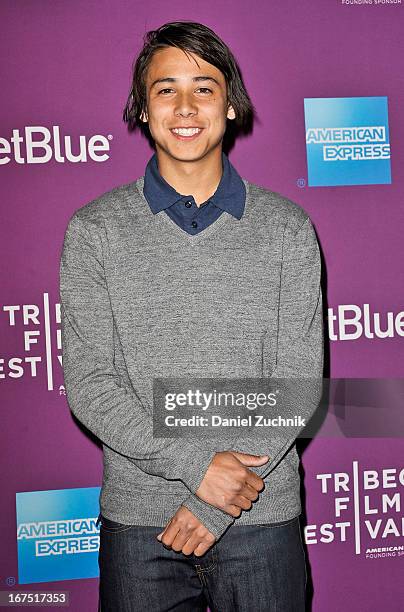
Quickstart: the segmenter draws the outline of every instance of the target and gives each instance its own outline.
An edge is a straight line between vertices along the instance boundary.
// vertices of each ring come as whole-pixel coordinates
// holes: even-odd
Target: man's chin
[[[162,156],[179,162],[196,162],[201,160],[213,154],[213,149],[208,150],[195,147],[191,150],[191,146],[187,152],[183,146],[183,150],[179,147],[174,150],[170,148],[166,148],[156,147],[157,153]]]

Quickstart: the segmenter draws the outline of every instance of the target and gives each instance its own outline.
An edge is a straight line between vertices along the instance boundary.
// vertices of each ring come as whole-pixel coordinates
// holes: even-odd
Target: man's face
[[[221,151],[221,144],[226,128],[226,118],[233,119],[235,116],[232,107],[228,107],[226,81],[221,71],[198,56],[191,54],[186,55],[182,50],[174,47],[167,47],[155,53],[148,68],[146,79],[147,103],[147,115],[143,118],[148,120],[150,132],[155,142],[158,153],[180,161],[195,161],[201,159],[217,148]],[[178,132],[182,128],[195,128],[192,130]]]

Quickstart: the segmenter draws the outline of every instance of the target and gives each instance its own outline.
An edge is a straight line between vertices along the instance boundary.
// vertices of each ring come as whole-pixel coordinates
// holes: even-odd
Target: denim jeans
[[[286,521],[266,525],[240,526],[231,526],[218,542],[202,557],[186,556],[166,548],[155,538],[163,529],[156,527],[123,525],[105,518],[100,513],[100,548],[99,552],[100,590],[99,611],[104,612],[205,612],[208,605],[212,612],[305,612],[305,592],[307,579],[305,554],[303,546],[299,517]]]

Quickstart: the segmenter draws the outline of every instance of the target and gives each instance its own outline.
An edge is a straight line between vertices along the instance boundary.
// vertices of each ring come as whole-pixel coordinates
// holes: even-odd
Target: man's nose
[[[177,98],[177,103],[174,110],[176,116],[182,116],[186,117],[191,116],[197,114],[197,106],[192,98],[185,94]]]

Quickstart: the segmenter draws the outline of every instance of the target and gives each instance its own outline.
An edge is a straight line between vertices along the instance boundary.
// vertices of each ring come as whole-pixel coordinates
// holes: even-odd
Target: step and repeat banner
[[[43,593],[42,605],[52,603],[79,611],[98,609],[98,501],[102,475],[102,453],[99,442],[81,428],[68,409],[63,382],[59,290],[59,261],[65,229],[73,212],[100,194],[141,176],[153,151],[139,134],[129,134],[121,118],[130,85],[132,61],[141,49],[144,33],[169,21],[188,20],[206,23],[230,46],[238,61],[258,117],[252,135],[237,141],[229,156],[242,177],[282,194],[301,205],[312,218],[323,255],[324,277],[327,378],[403,379],[404,343],[404,145],[404,14],[401,0],[298,0],[206,1],[192,7],[185,1],[143,3],[137,0],[4,2],[0,4],[1,52],[0,175],[1,179],[0,256],[1,531],[0,580],[1,599],[23,609],[22,592]],[[371,435],[322,435],[301,443],[305,549],[309,566],[309,603],[314,612],[402,610],[404,594],[404,442],[399,426],[386,437],[373,428]]]

